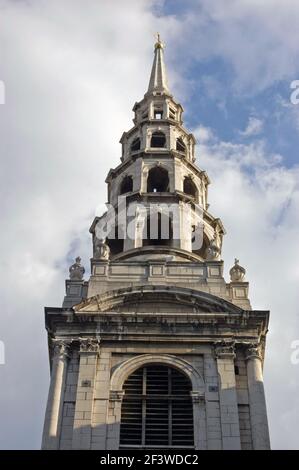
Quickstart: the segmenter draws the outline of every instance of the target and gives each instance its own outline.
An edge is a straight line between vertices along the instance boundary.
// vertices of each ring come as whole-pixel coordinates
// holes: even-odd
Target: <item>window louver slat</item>
[[[191,384],[188,378],[175,369],[161,365],[142,367],[134,372],[126,381],[123,388],[125,393],[122,405],[120,433],[120,447],[128,448],[145,447],[149,448],[189,447],[194,445],[193,418],[193,407],[190,395]]]

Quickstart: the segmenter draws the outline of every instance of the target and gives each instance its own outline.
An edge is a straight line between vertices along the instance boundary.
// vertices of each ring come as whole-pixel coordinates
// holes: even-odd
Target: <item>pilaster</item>
[[[192,391],[191,394],[193,405],[193,411],[194,433],[194,444],[196,450],[203,450],[207,449],[207,444],[206,421],[206,409],[205,396],[199,392],[195,391]]]
[[[124,394],[124,390],[112,390],[110,392],[109,401],[108,418],[107,422],[108,426],[107,445],[107,450],[117,450],[119,445],[120,428],[121,412],[121,407]]]
[[[222,446],[224,450],[236,450],[241,449],[239,421],[236,387],[235,374],[234,368],[235,350],[234,341],[220,341],[215,343],[215,354],[217,362],[217,368],[219,379],[219,388],[220,410],[221,421],[222,441]]]
[[[95,379],[98,355],[99,347],[99,343],[97,339],[91,338],[80,338],[80,348],[79,352],[80,356],[79,372],[77,390],[74,424],[72,447],[74,449],[91,449],[92,418],[93,406],[94,399]]]

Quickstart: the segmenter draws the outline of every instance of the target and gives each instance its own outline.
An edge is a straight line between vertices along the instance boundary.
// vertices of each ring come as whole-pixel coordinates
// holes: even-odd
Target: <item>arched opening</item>
[[[131,149],[132,153],[134,151],[140,150],[141,142],[140,143],[140,138],[135,138],[137,139],[134,139],[131,145]]]
[[[180,138],[178,138],[176,142],[176,150],[180,152],[185,153],[186,151],[186,147],[182,139]]]
[[[194,447],[193,406],[191,396],[192,385],[188,377],[175,368],[160,364],[149,364],[138,369],[129,376],[123,385],[124,395],[121,411],[120,438],[120,448],[149,448]]]
[[[195,198],[197,198],[197,194],[198,194],[197,188],[191,177],[187,176],[184,180],[183,189],[184,193],[189,195]]]
[[[151,142],[151,147],[154,148],[164,148],[166,144],[166,138],[164,133],[159,131],[152,133]]]
[[[162,167],[158,166],[154,166],[156,167],[151,168],[148,173],[147,184],[147,192],[168,192],[169,190],[169,182],[168,171]]]
[[[133,189],[133,180],[132,176],[125,176],[122,181],[120,187],[120,194],[124,194],[132,191]]]
[[[118,226],[116,226],[115,229],[111,230],[106,240],[106,242],[110,249],[110,254],[112,257],[122,252],[123,252],[124,244],[124,237],[121,230],[120,230]]]
[[[172,245],[173,234],[171,218],[168,215],[158,212],[149,215],[146,220],[146,224],[145,229],[146,237],[143,241],[143,246],[157,245],[170,246]]]

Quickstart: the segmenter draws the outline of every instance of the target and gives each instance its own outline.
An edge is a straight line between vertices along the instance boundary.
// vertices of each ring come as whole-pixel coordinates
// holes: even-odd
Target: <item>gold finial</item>
[[[163,50],[164,46],[161,40],[160,35],[157,31],[156,36],[157,41],[155,45],[155,49],[160,48],[162,48]]]

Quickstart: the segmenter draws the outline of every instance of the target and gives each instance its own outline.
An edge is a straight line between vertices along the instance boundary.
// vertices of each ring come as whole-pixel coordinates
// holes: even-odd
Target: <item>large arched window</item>
[[[147,192],[168,192],[169,190],[169,182],[168,171],[162,167],[158,166],[154,166],[156,167],[151,168],[148,173],[147,186]]]
[[[190,393],[192,389],[191,382],[185,375],[174,368],[163,365],[156,364],[146,366],[138,369],[128,377],[123,386],[125,394],[122,402],[120,432],[120,448],[157,448],[194,447],[193,417],[193,406]]]
[[[120,194],[124,194],[132,191],[133,189],[133,181],[132,176],[128,176],[128,175],[123,178],[123,179],[120,186]]]
[[[151,147],[154,148],[164,148],[166,144],[166,138],[164,133],[159,131],[152,133],[151,142]]]

